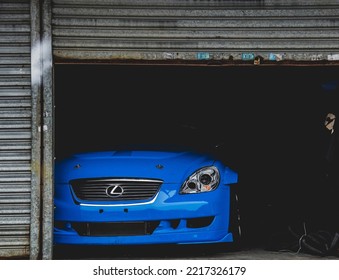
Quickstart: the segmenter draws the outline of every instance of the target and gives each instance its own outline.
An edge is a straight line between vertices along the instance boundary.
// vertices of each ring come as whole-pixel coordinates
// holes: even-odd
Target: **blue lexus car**
[[[241,229],[237,195],[238,173],[210,153],[197,149],[173,145],[133,146],[77,153],[56,161],[55,167],[54,224],[54,243],[73,245],[134,245],[157,244],[207,244],[214,243],[227,244],[238,243],[241,236]]]

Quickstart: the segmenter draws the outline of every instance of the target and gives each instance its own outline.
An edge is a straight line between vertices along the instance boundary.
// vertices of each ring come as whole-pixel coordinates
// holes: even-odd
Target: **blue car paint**
[[[230,212],[230,185],[237,183],[238,174],[226,166],[207,155],[190,152],[132,151],[105,151],[79,154],[55,163],[55,191],[54,202],[55,206],[54,219],[56,225],[62,222],[66,227],[54,227],[54,244],[82,244],[105,245],[124,244],[128,245],[139,244],[163,244],[170,243],[183,244],[229,242],[233,241],[232,234],[229,230]],[[133,178],[156,179],[162,181],[160,189],[154,198],[149,200],[136,200],[109,202],[105,201],[84,201],[77,199],[69,183],[73,179],[98,178]],[[98,223],[123,222],[137,222],[139,221],[159,221],[159,225],[155,229],[152,234],[120,236],[80,236],[70,225],[75,222]],[[184,181],[194,172],[202,167],[215,165],[220,171],[220,184],[214,191],[192,194],[179,194],[180,189]],[[195,228],[187,227],[187,223],[193,218],[214,217],[212,222],[206,226]],[[169,222],[173,220],[179,221],[177,227],[173,228]]]

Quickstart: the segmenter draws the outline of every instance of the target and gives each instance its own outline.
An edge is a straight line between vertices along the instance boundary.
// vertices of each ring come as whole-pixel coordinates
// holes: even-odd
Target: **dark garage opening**
[[[153,132],[172,124],[198,124],[208,129],[208,139],[212,141],[221,139],[228,144],[224,156],[229,166],[239,172],[241,206],[244,237],[247,245],[251,247],[264,246],[271,234],[302,218],[312,199],[317,162],[318,132],[330,105],[328,92],[321,85],[337,78],[339,68],[332,66],[233,66],[226,67],[208,66],[108,65],[56,64],[55,69],[55,155],[57,159],[78,151],[110,148],[119,144],[143,141],[140,136],[148,136],[153,126]],[[321,196],[321,186],[316,190]],[[146,134],[143,127],[147,127]]]

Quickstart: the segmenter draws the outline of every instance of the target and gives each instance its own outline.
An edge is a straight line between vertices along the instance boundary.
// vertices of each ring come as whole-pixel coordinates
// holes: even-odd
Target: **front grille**
[[[158,192],[162,182],[161,180],[147,179],[128,179],[106,178],[96,178],[94,179],[79,179],[70,181],[70,184],[76,196],[79,200],[94,201],[114,201],[137,200],[148,200],[153,198]]]
[[[151,222],[124,222],[96,223],[94,222],[90,223],[76,222],[72,223],[72,226],[80,236],[124,236],[143,235],[147,235],[152,234],[155,229],[159,224],[159,221],[155,221]]]

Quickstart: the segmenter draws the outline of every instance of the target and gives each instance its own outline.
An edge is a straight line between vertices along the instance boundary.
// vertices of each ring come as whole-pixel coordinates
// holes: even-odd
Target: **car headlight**
[[[181,187],[180,192],[180,194],[188,194],[206,192],[211,191],[217,188],[219,184],[220,178],[219,172],[217,168],[213,166],[209,167],[205,167],[198,170],[191,175],[184,183]]]

